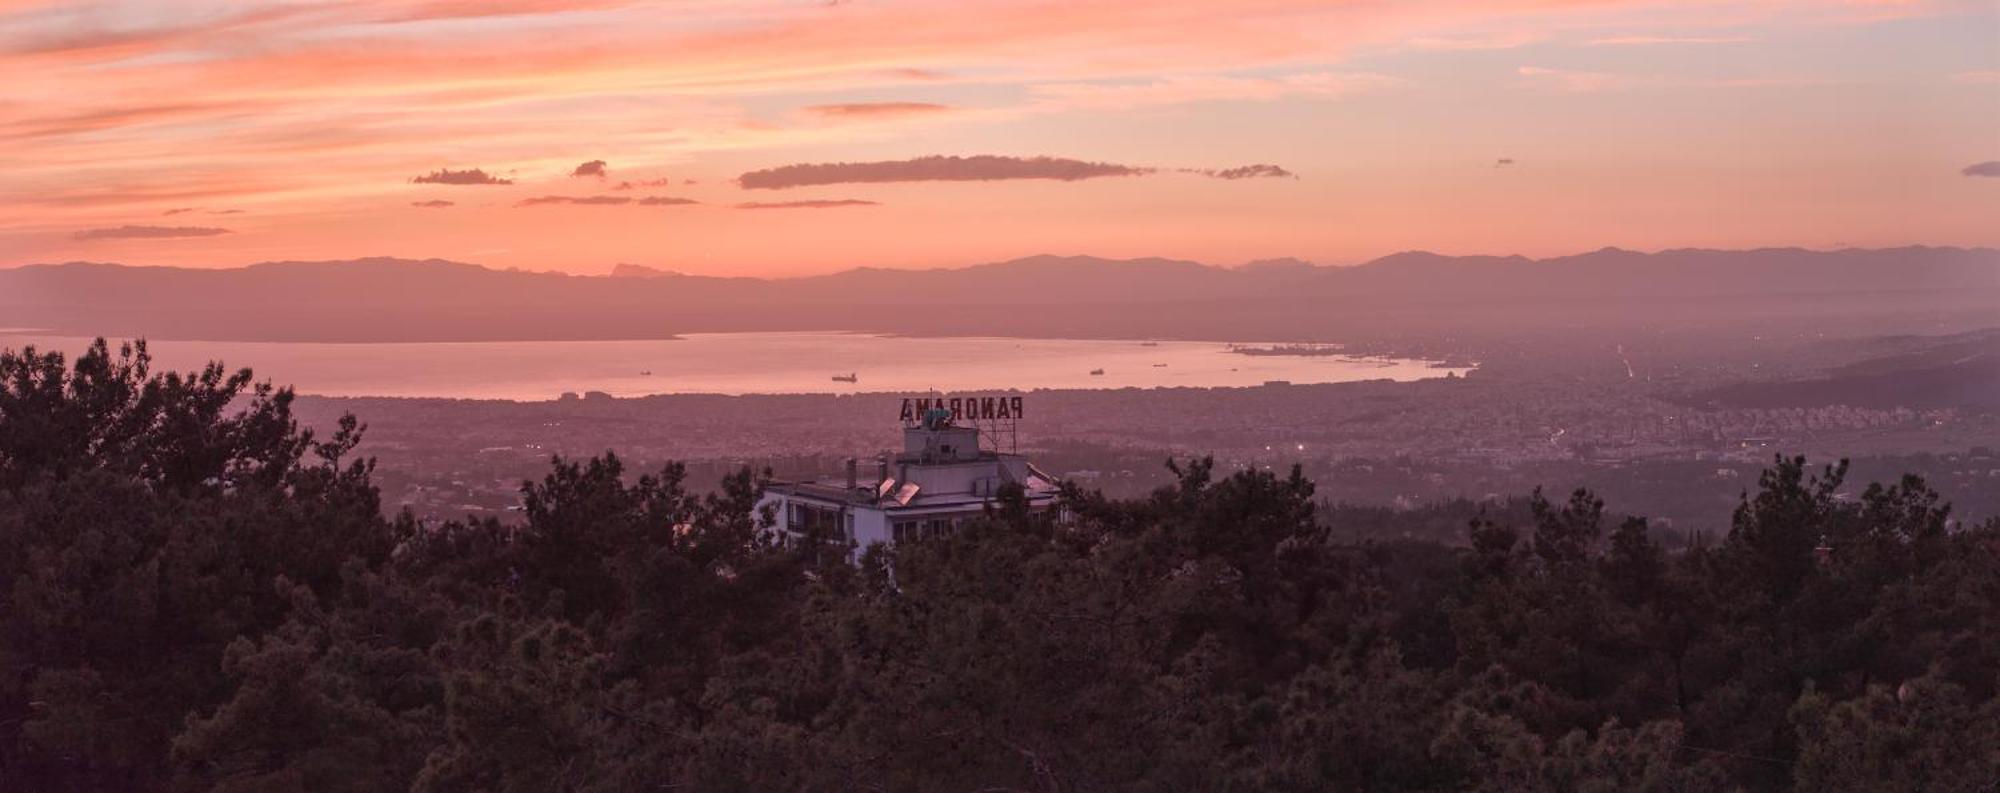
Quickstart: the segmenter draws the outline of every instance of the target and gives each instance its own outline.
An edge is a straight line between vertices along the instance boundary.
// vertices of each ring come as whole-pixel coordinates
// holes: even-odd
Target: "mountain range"
[[[344,261],[285,261],[216,269],[132,266],[83,262],[26,265],[0,271],[0,327],[33,328],[59,334],[251,341],[432,341],[662,338],[689,332],[843,330],[915,334],[1307,340],[1422,340],[1436,345],[1458,336],[1567,328],[1712,323],[1733,327],[1785,318],[1863,323],[1878,331],[1917,331],[1942,323],[1971,328],[2000,314],[2000,249],[1908,247],[1819,251],[1799,249],[1630,251],[1613,248],[1546,259],[1405,252],[1353,266],[1320,266],[1293,259],[1267,260],[1234,269],[1163,258],[1127,259],[1044,255],[960,268],[911,270],[859,268],[822,276],[774,279],[697,276],[626,264],[600,277],[501,269],[435,259],[370,258]]]

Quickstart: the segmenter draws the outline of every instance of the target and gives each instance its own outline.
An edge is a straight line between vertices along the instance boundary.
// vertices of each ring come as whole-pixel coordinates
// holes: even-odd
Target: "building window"
[[[804,503],[793,502],[788,505],[785,529],[791,534],[803,539],[808,537],[825,542],[846,542],[852,538],[853,515],[836,508]]]

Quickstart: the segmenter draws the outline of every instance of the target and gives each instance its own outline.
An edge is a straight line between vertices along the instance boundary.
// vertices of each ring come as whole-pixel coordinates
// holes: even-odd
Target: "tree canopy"
[[[554,461],[543,480],[523,483],[521,520],[424,522],[383,512],[353,417],[322,439],[291,418],[291,393],[215,365],[195,373],[153,373],[143,343],[114,351],[101,342],[74,360],[32,350],[0,354],[0,788],[57,791],[1141,790],[1572,791],[1995,790],[2000,776],[2000,524],[1954,529],[1937,494],[1914,477],[1842,498],[1846,467],[1780,457],[1742,500],[1719,543],[1671,552],[1586,490],[1556,501],[1534,492],[1525,522],[1475,518],[1469,547],[1344,541],[1300,472],[1218,471],[1210,459],[1171,461],[1174,483],[1137,502],[1066,489],[1059,514],[1033,513],[1011,492],[959,534],[862,552],[857,564],[827,563],[760,530],[753,508],[763,476],[747,470],[698,492],[679,465],[635,474],[616,455]]]

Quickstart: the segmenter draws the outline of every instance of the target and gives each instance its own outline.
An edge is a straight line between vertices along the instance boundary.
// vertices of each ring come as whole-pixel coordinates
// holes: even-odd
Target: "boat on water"
[[[1149,347],[1157,347],[1158,343],[1154,341],[1143,341],[1140,346]]]
[[[858,374],[854,373],[850,373],[845,375],[841,375],[837,374],[832,376],[832,381],[839,382],[854,383],[858,382]]]
[[[639,372],[639,375],[644,376],[652,376],[652,371],[648,370],[643,370]]]
[[[1156,368],[1164,368],[1169,364],[1163,363],[1155,363],[1151,365]]]
[[[1105,370],[1101,368],[1090,370],[1089,374],[1093,376],[1100,376],[1105,374]]]

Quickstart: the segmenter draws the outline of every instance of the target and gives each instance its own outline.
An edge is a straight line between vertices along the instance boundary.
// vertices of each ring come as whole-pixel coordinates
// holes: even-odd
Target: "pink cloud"
[[[1118,110],[1144,107],[1218,101],[1268,101],[1291,97],[1337,97],[1387,88],[1399,84],[1397,79],[1380,74],[1315,72],[1265,78],[1214,76],[1183,76],[1145,82],[1058,83],[1032,86],[1031,92],[1041,104],[1060,109]]]
[[[809,106],[803,109],[809,113],[825,117],[844,118],[898,117],[944,113],[954,109],[946,105],[918,102],[877,102],[865,103],[830,104]]]
[[[607,174],[607,162],[600,159],[582,163],[575,167],[570,174],[571,178],[580,177],[589,177],[604,178]]]
[[[1542,36],[1533,32],[1515,31],[1509,32],[1469,36],[1421,36],[1410,39],[1405,43],[1414,49],[1448,51],[1473,51],[1511,49],[1522,47],[1542,40]]]
[[[1535,82],[1571,92],[1594,92],[1614,89],[1625,85],[1626,81],[1619,76],[1605,73],[1574,71],[1531,66],[1522,66],[1517,69],[1518,74]]]
[[[212,119],[252,108],[254,103],[236,101],[224,102],[195,101],[129,106],[117,106],[37,118],[25,118],[0,124],[0,137],[22,139],[69,136],[105,130],[131,128],[140,126]]]
[[[1462,57],[1407,52],[1410,48],[1493,49],[1539,40],[1606,47],[1662,45],[1647,57],[1698,57],[1705,49],[1672,47],[1749,31],[1779,46],[1808,45],[1828,16],[1852,16],[1859,4],[1717,0],[1690,5],[1588,0],[1352,4],[1305,0],[925,4],[914,0],[869,0],[828,11],[810,0],[681,6],[576,0],[288,0],[271,6],[302,11],[256,19],[226,2],[158,5],[111,0],[42,0],[34,14],[0,13],[0,71],[36,75],[0,88],[0,136],[9,142],[0,226],[18,229],[112,225],[184,205],[258,206],[259,233],[228,240],[270,249],[326,245],[369,228],[352,206],[384,210],[444,189],[397,195],[395,185],[440,163],[502,165],[485,179],[424,184],[506,184],[513,164],[527,183],[565,174],[546,154],[585,144],[585,155],[642,152],[655,163],[747,163],[728,174],[768,165],[868,160],[926,151],[1063,151],[1109,157],[1134,176],[1150,161],[1181,165],[1277,158],[1313,172],[1340,172],[1366,156],[1346,144],[1373,125],[1395,125],[1422,146],[1459,131],[1464,139],[1513,140],[1498,114],[1467,115],[1464,130],[1412,109],[1481,80],[1411,61]],[[1562,92],[1688,86],[1711,70],[1625,59],[1561,60],[1551,59],[1502,79]],[[1698,168],[1722,168],[1731,151],[1771,145],[1753,134],[1799,101],[1770,91],[1772,102],[1741,106],[1752,119],[1702,139]],[[1207,123],[1169,127],[1119,110],[1242,100],[1273,102]],[[1552,145],[1576,145],[1604,105],[1552,96],[1545,126]],[[1928,78],[1890,69],[1885,80],[1990,84],[1978,60],[1942,62]],[[894,124],[817,122],[861,118],[917,122],[950,118],[952,138],[915,147]],[[1314,100],[1380,86],[1411,92],[1410,101],[1369,102],[1351,117]],[[1778,77],[1811,78],[1818,62],[1763,55],[1744,47],[1733,68],[1803,70]],[[1340,73],[1353,55],[1401,51],[1390,64],[1409,82]],[[1852,49],[1855,70],[1894,64],[1899,38]],[[496,231],[525,237],[584,213],[553,211]],[[1370,178],[1421,178],[1404,159],[1372,158]],[[930,99],[953,111],[892,110],[899,102],[812,103],[857,99]],[[438,246],[469,227],[411,230],[415,244]],[[1293,209],[1294,191],[1276,190],[1260,209],[1273,218]],[[1672,145],[1672,130],[1634,132],[1634,148]],[[1958,151],[1968,121],[1931,117]],[[1981,8],[1974,2],[1909,2],[1890,10]],[[1191,192],[1225,186],[1178,178],[1158,187]],[[1561,71],[1552,65],[1598,70],[1656,69],[1659,76]],[[1842,162],[1881,161],[1858,138]],[[1115,238],[1114,223],[1073,234],[1079,241]],[[1270,147],[1243,138],[1254,112]],[[1237,223],[1218,214],[1175,231]],[[1985,240],[1976,232],[1938,233],[1935,240]],[[508,195],[509,200],[565,188],[552,185]],[[1690,223],[1682,230],[1706,241],[1709,227]],[[1032,225],[1058,227],[1077,218],[1045,218]],[[1852,91],[1867,112],[1882,100]],[[1027,212],[1023,204],[992,204],[998,211]],[[1746,144],[1713,156],[1723,139]],[[1110,189],[1108,201],[1145,193]],[[620,182],[620,196],[649,193]],[[1306,131],[1326,130],[1323,149]]]

